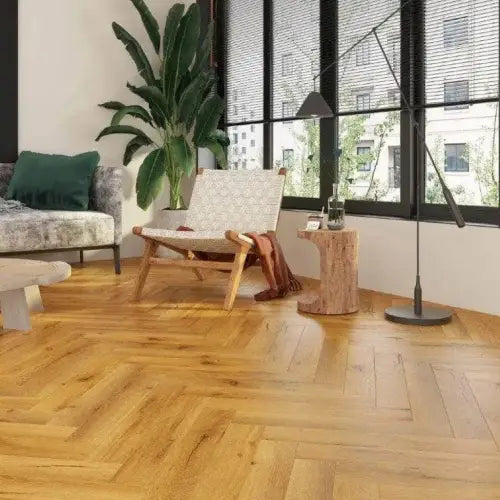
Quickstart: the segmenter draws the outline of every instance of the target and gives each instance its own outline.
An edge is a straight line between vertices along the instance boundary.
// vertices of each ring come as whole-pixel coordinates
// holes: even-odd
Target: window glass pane
[[[467,91],[462,87],[459,93],[472,100],[498,96],[499,46],[499,11],[498,0],[425,0],[425,44],[426,56],[425,80],[426,102],[437,104],[450,101],[442,100],[447,96],[446,88],[443,96],[443,87],[450,82],[467,82]]]
[[[264,59],[263,24],[263,0],[228,0],[226,8],[227,24],[227,60],[226,64],[227,92],[227,123],[234,123],[263,119],[263,93],[264,81],[263,77]]]
[[[433,108],[426,110],[426,141],[435,160],[457,202],[464,205],[499,206],[498,194],[499,190],[498,179],[498,103],[475,104],[451,119],[445,108]],[[444,204],[445,200],[436,175],[429,159],[427,157],[426,192],[426,202],[437,204]]]
[[[367,39],[346,54],[340,61],[338,67],[339,111],[352,111],[368,109],[380,109],[394,106],[394,94],[389,94],[396,86],[393,78],[388,68],[387,63],[374,36],[370,35]],[[338,0],[338,55],[342,54],[358,41],[376,25],[381,22],[401,5],[399,0],[380,0],[376,2],[369,2],[365,0]],[[400,70],[400,16],[398,12],[384,24],[378,31],[380,41],[397,75]]]
[[[298,120],[288,123],[275,123],[273,131],[274,141],[273,153],[274,161],[274,168],[278,169],[284,167],[288,169],[285,191],[285,196],[313,198],[318,198],[320,194],[320,178],[319,174],[320,162],[319,135],[320,129],[318,120]]]
[[[339,122],[339,145],[341,152],[339,161],[340,171],[340,190],[342,198],[375,201],[400,202],[400,170],[401,166],[400,145],[400,111],[395,111],[374,113],[370,115],[364,114],[340,117]]]
[[[248,125],[228,127],[229,136],[232,140],[230,147],[228,149],[228,168],[236,170],[251,170],[263,168],[263,124],[257,124],[255,125]],[[233,140],[237,136],[237,143]]]
[[[272,114],[274,118],[285,118],[294,116],[307,96],[313,89],[313,77],[319,72],[320,36],[320,0],[273,0],[273,21],[274,25],[273,34],[273,84],[272,88],[273,104]]]

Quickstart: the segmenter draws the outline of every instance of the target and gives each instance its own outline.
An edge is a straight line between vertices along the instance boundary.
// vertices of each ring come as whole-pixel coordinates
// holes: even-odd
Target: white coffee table
[[[67,263],[59,262],[47,262],[18,259],[0,259],[0,304],[3,320],[3,329],[9,329],[27,331],[31,330],[30,311],[38,311],[43,312],[43,306],[39,286],[46,286],[66,280],[71,276],[71,268]]]

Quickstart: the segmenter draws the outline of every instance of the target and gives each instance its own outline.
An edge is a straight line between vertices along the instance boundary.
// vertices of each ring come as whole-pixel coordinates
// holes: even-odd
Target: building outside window
[[[282,76],[291,76],[293,73],[293,55],[289,53],[287,54],[283,54],[282,57]]]
[[[468,17],[467,16],[451,19],[445,19],[443,23],[443,40],[445,48],[452,48],[457,47],[468,44]]]
[[[242,154],[246,154],[247,152],[247,148],[243,146],[242,149]]]
[[[233,135],[232,144],[234,145],[238,144],[238,135],[237,133],[233,133]]]
[[[242,140],[246,140],[247,136],[246,132],[243,132],[242,135]]]
[[[253,138],[250,143],[250,145],[253,149],[256,145],[256,142]]]
[[[459,144],[445,144],[445,172],[469,172],[469,162],[468,157],[467,148],[466,144],[463,143]]]
[[[282,155],[282,163],[283,167],[287,169],[291,169],[293,167],[294,161],[294,150],[292,149],[284,149]]]
[[[469,100],[469,84],[468,80],[459,80],[461,81],[444,82],[444,102],[446,103],[461,102]],[[453,106],[446,106],[445,109],[452,110],[466,109],[470,106],[467,104],[460,104]]]
[[[320,71],[319,51],[317,48],[313,48],[312,50],[311,48],[311,72],[313,76],[316,76]]]
[[[255,125],[251,125],[250,128],[251,133],[255,133]]]
[[[359,157],[358,166],[358,171],[363,172],[367,172],[371,171],[372,166],[371,161],[371,148],[366,146],[357,146],[357,156]]]

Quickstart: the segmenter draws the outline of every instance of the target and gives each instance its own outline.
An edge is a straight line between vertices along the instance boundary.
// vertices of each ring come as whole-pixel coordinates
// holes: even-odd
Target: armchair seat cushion
[[[233,254],[237,252],[239,247],[225,236],[225,231],[182,231],[142,228],[142,236],[148,238],[159,241],[168,245],[184,250]],[[249,238],[240,234],[239,237],[253,246],[253,241]]]
[[[88,211],[84,212],[52,211],[33,210],[27,212],[0,214],[0,253],[78,248],[113,245],[115,241],[115,223],[112,216],[101,212]]]

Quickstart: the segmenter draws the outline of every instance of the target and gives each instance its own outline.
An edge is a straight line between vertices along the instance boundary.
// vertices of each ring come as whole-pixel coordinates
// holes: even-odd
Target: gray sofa
[[[89,212],[84,212],[31,210],[0,213],[0,256],[74,250],[80,250],[80,259],[83,264],[83,250],[110,248],[114,253],[115,272],[120,275],[120,245],[122,241],[122,173],[121,168],[99,167],[95,173],[91,189]],[[14,169],[13,164],[0,164],[0,197],[5,197]]]

